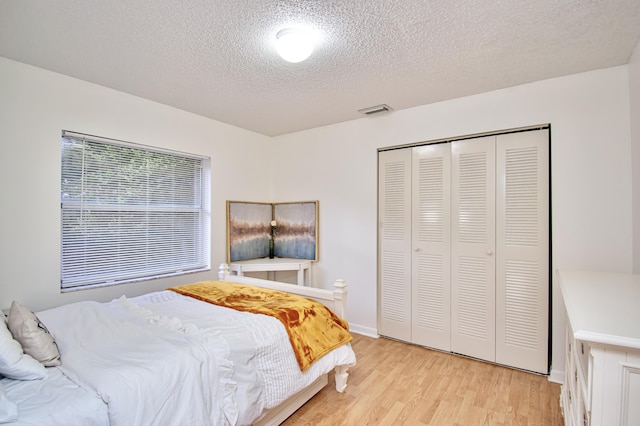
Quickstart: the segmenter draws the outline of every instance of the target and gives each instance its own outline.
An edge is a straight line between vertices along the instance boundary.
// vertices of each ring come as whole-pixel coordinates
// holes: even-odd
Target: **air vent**
[[[366,115],[371,115],[384,112],[392,111],[393,109],[389,106],[385,104],[382,104],[374,106],[358,110],[358,112],[362,113]]]

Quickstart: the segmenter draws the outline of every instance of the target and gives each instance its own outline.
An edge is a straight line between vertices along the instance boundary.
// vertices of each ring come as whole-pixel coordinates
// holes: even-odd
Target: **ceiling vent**
[[[385,104],[380,104],[382,105],[378,105],[358,110],[358,112],[362,113],[366,115],[371,115],[384,112],[392,111],[394,109],[389,106]]]

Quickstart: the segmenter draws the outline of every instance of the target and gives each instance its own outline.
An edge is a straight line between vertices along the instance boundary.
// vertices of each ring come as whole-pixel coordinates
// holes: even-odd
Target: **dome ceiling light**
[[[279,31],[276,36],[276,49],[280,56],[287,61],[293,63],[297,63],[303,61],[309,57],[313,51],[314,47],[311,36],[308,32],[298,28],[287,28]]]

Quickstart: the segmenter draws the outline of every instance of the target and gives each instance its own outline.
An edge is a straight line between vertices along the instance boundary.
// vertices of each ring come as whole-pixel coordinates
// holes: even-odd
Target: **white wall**
[[[64,294],[59,293],[59,224],[60,130],[65,129],[212,156],[212,266],[225,260],[225,200],[278,201],[320,200],[319,262],[314,265],[314,284],[327,289],[336,277],[349,280],[349,319],[355,331],[376,334],[377,228],[377,148],[551,122],[552,165],[553,268],[581,268],[608,271],[632,272],[631,151],[628,66],[624,66],[560,78],[309,130],[272,139],[119,92],[0,58],[0,127],[2,131],[0,165],[1,208],[0,213],[0,308],[7,308],[15,298],[35,310],[83,299],[106,300],[125,294],[130,296],[180,283],[212,278],[216,272]],[[553,366],[558,372],[564,370],[562,349],[563,327],[558,290],[554,289]],[[635,70],[631,81],[639,81]],[[632,117],[638,118],[638,107]]]
[[[269,154],[270,138],[119,92],[5,59],[0,57],[0,194],[2,206],[0,210],[0,308],[7,309],[14,298],[35,311],[83,299],[110,300],[123,294],[131,296],[179,284],[217,277],[217,266],[226,260],[226,199],[269,200],[271,188],[265,178],[267,168],[263,158]],[[60,257],[60,136],[63,129],[210,156],[212,167],[212,272],[194,274],[168,279],[60,294]]]
[[[608,271],[632,272],[630,127],[627,66],[614,68],[554,79],[464,98],[390,113],[277,137],[275,150],[278,161],[274,171],[276,193],[280,201],[320,199],[320,260],[314,267],[314,282],[325,284],[336,278],[345,278],[349,284],[349,319],[355,331],[376,333],[377,238],[377,148],[545,123],[551,123],[552,184],[553,268],[579,268]],[[562,343],[564,326],[558,291],[553,288],[553,353],[555,377],[559,377],[564,368]]]
[[[633,272],[640,275],[640,40],[639,40],[629,63],[630,108],[631,124],[632,165],[633,197]]]

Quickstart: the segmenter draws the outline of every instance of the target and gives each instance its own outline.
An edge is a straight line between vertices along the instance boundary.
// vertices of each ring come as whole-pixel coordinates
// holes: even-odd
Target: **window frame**
[[[60,223],[60,290],[64,292],[130,283],[211,270],[210,193],[211,170],[209,157],[81,133],[63,130],[61,140]],[[103,154],[103,159],[86,166],[84,158],[90,155],[100,156],[99,149],[104,149],[117,159],[112,161]],[[107,176],[116,188],[102,197],[100,184]],[[132,157],[146,165],[133,171],[124,169]],[[74,155],[70,149],[82,149],[81,154]],[[137,194],[120,196],[119,191]],[[171,185],[177,181],[188,185]]]

